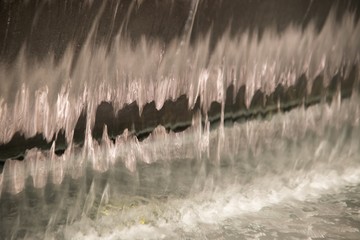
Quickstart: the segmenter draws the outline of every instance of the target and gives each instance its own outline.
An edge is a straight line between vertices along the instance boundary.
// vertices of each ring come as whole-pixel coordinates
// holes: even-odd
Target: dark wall
[[[59,60],[70,43],[75,47],[76,54],[80,51],[96,19],[99,18],[95,39],[95,43],[101,42],[108,44],[124,25],[122,36],[130,37],[135,44],[143,35],[149,40],[156,39],[167,43],[183,34],[192,1],[188,0],[145,0],[141,1],[123,0],[119,1],[115,0],[100,1],[94,0],[1,0],[0,5],[0,61],[10,63],[15,59],[22,46],[26,46],[26,52],[29,57],[41,58],[52,52]],[[358,20],[360,9],[360,1],[355,0],[222,0],[200,0],[195,18],[191,38],[192,42],[212,29],[212,47],[220,35],[230,27],[231,33],[235,35],[247,29],[258,32],[260,37],[264,29],[268,27],[274,27],[281,33],[290,23],[304,27],[313,19],[320,30],[331,9],[335,7],[339,20],[346,9],[355,12]]]

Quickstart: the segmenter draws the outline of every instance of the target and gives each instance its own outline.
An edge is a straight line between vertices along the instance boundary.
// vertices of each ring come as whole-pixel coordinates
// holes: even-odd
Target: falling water
[[[100,23],[99,12],[79,53],[70,43],[59,60],[52,51],[43,58],[28,58],[26,43],[10,64],[4,62],[0,63],[0,158],[4,164],[0,178],[0,236],[11,239],[161,239],[181,238],[198,239],[318,239],[360,239],[360,187],[360,113],[359,94],[360,26],[353,12],[347,11],[339,21],[334,11],[330,12],[319,32],[314,21],[302,28],[291,24],[280,33],[270,26],[259,35],[249,30],[234,35],[228,27],[212,47],[211,31],[192,41],[191,34],[195,17],[199,10],[197,0],[190,4],[182,35],[166,44],[160,40],[143,38],[136,42],[127,37],[126,20],[112,41],[96,43],[97,30]],[[21,143],[14,141],[16,134],[27,144],[23,153]],[[109,111],[102,112],[100,106],[109,107]],[[83,128],[78,127],[83,119]]]

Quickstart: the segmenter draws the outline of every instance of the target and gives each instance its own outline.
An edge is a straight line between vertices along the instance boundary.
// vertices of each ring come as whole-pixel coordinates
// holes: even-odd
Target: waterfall
[[[84,1],[75,2],[45,1],[32,2],[8,1],[1,2],[0,84],[0,233],[6,238],[84,239],[93,238],[119,239],[200,238],[218,239],[219,233],[226,238],[342,238],[357,239],[360,235],[358,225],[360,173],[359,157],[360,81],[360,37],[359,8],[357,2],[270,1],[266,3],[242,1],[133,1]],[[344,230],[333,230],[334,223],[341,225]],[[329,217],[335,210],[338,221]],[[352,215],[352,220],[345,219],[345,214]]]

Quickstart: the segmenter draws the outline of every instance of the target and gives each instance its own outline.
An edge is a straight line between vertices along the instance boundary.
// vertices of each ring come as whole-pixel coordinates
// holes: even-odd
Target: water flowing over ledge
[[[287,1],[279,0],[259,1],[225,0],[218,2],[209,0],[193,1],[114,1],[52,1],[22,2],[12,0],[0,3],[0,68],[0,235],[6,239],[171,239],[264,238],[297,239],[340,238],[359,239],[360,185],[360,30],[358,1]]]
[[[289,26],[280,35],[270,29],[265,31],[259,41],[257,35],[246,32],[239,36],[232,36],[229,32],[224,34],[211,51],[209,50],[210,34],[192,44],[188,41],[174,39],[167,47],[156,41],[148,42],[144,40],[133,46],[119,35],[110,46],[93,46],[91,35],[79,55],[75,64],[72,64],[74,49],[70,46],[62,59],[57,63],[52,56],[40,61],[29,61],[23,50],[10,68],[5,64],[0,67],[1,84],[0,111],[0,148],[9,150],[1,158],[20,158],[26,149],[34,147],[47,148],[58,138],[58,148],[62,150],[75,139],[77,143],[82,143],[86,132],[91,131],[97,140],[102,135],[104,124],[108,125],[109,134],[113,139],[126,128],[137,135],[148,135],[159,123],[169,129],[181,129],[190,125],[194,112],[201,111],[205,121],[222,121],[226,118],[240,119],[292,108],[303,104],[310,105],[325,99],[330,99],[339,90],[341,97],[348,97],[359,85],[359,55],[360,27],[353,14],[345,14],[341,20],[337,22],[334,13],[329,15],[319,33],[310,21],[305,30],[295,26]]]

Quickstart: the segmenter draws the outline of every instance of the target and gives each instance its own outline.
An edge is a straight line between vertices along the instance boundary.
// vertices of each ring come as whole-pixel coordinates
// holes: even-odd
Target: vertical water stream
[[[359,8],[354,1],[333,4],[293,1],[293,5],[271,1],[257,5],[246,1],[215,3],[207,1],[162,1],[152,4],[146,1],[111,1],[104,3],[86,1],[59,3],[55,1],[32,3],[9,1],[1,2],[1,19],[0,104],[0,160],[2,167],[0,178],[0,236],[9,239],[169,239],[173,238],[208,239],[359,239],[360,189],[360,119],[359,79],[360,41]],[[25,17],[31,19],[31,25],[26,25]],[[228,13],[232,21],[224,17]]]

